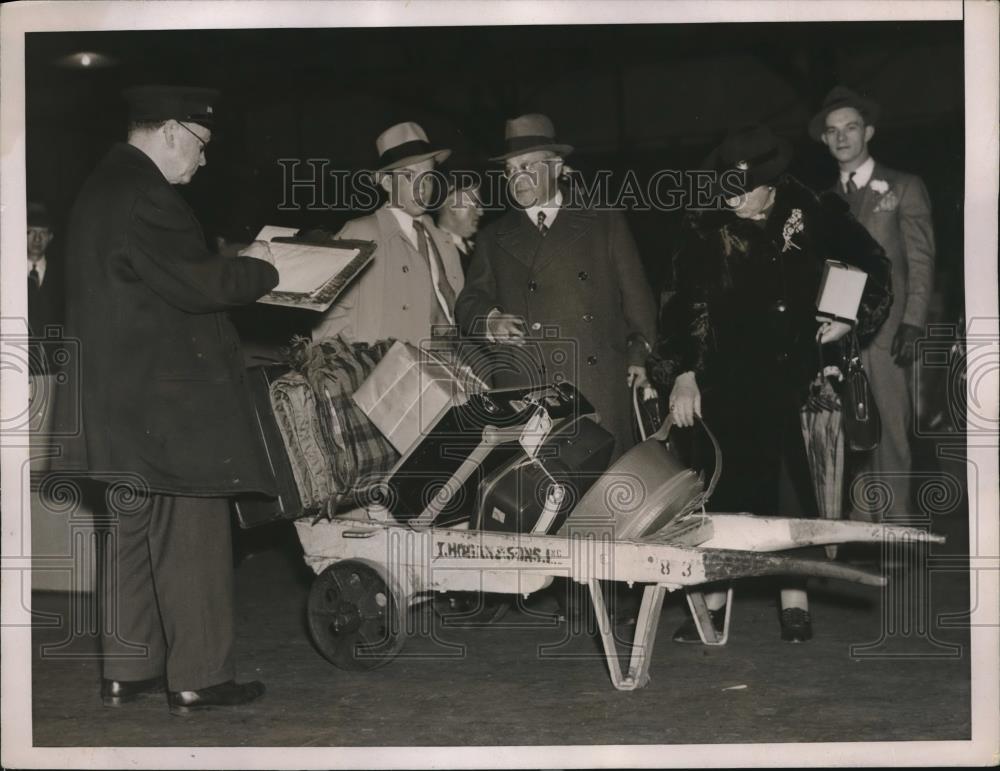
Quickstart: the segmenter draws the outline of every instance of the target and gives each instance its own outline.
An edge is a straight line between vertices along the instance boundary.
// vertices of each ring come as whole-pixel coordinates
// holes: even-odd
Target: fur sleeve
[[[690,221],[682,239],[682,247],[673,258],[673,288],[661,312],[657,342],[647,362],[647,371],[651,381],[664,395],[669,393],[677,376],[690,370],[695,373],[701,386],[710,375],[709,368],[711,330],[708,289],[704,279],[705,251],[710,248],[709,235],[698,231]]]

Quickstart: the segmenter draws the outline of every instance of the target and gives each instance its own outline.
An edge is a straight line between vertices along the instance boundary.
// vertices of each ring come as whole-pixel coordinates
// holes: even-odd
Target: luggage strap
[[[723,463],[721,448],[715,436],[701,417],[695,416],[696,422],[708,437],[712,445],[714,454],[714,467],[712,476],[702,496],[702,505],[708,500],[715,488],[721,475]],[[671,429],[675,425],[672,414],[668,413],[660,428],[648,438],[663,442],[668,442]]]

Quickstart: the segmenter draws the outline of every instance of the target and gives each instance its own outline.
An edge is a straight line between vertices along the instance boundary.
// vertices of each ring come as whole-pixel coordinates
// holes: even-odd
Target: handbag
[[[848,448],[856,452],[866,452],[874,450],[879,444],[881,433],[881,424],[880,415],[872,393],[870,383],[861,361],[860,348],[856,335],[852,332],[848,339],[842,407],[844,420],[844,431]]]

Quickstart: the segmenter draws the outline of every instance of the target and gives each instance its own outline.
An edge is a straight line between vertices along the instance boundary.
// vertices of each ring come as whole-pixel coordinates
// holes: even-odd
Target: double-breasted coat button
[[[535,322],[531,324],[531,328],[533,331],[537,331],[541,329],[541,325],[542,326],[540,322]]]
[[[582,316],[582,319],[586,322],[592,322],[594,318],[593,314],[589,313],[587,313]]]
[[[578,279],[582,281],[584,281],[588,279],[590,274],[586,271],[580,271],[578,274]]]
[[[528,282],[528,288],[530,292],[534,292],[537,291],[538,285],[536,281],[532,280]]]
[[[592,366],[597,364],[598,358],[596,355],[591,355],[587,357],[587,361],[588,365],[592,365]]]
[[[408,273],[409,271],[409,266],[404,265],[403,267],[402,265],[402,272],[404,273]]]
[[[402,310],[406,311],[410,307],[406,304],[402,305]]]

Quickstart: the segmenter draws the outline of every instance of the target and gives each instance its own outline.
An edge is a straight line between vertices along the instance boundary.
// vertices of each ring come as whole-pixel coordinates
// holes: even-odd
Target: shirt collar
[[[550,228],[558,213],[563,202],[562,190],[557,190],[556,196],[550,201],[542,206],[536,206],[528,207],[525,211],[530,220],[533,225],[537,226],[538,214],[543,211],[546,215],[545,224]]]
[[[867,185],[871,178],[874,171],[875,161],[870,155],[865,162],[855,170],[853,180],[859,190]],[[851,174],[850,172],[840,171],[840,177],[841,185],[846,186]]]

